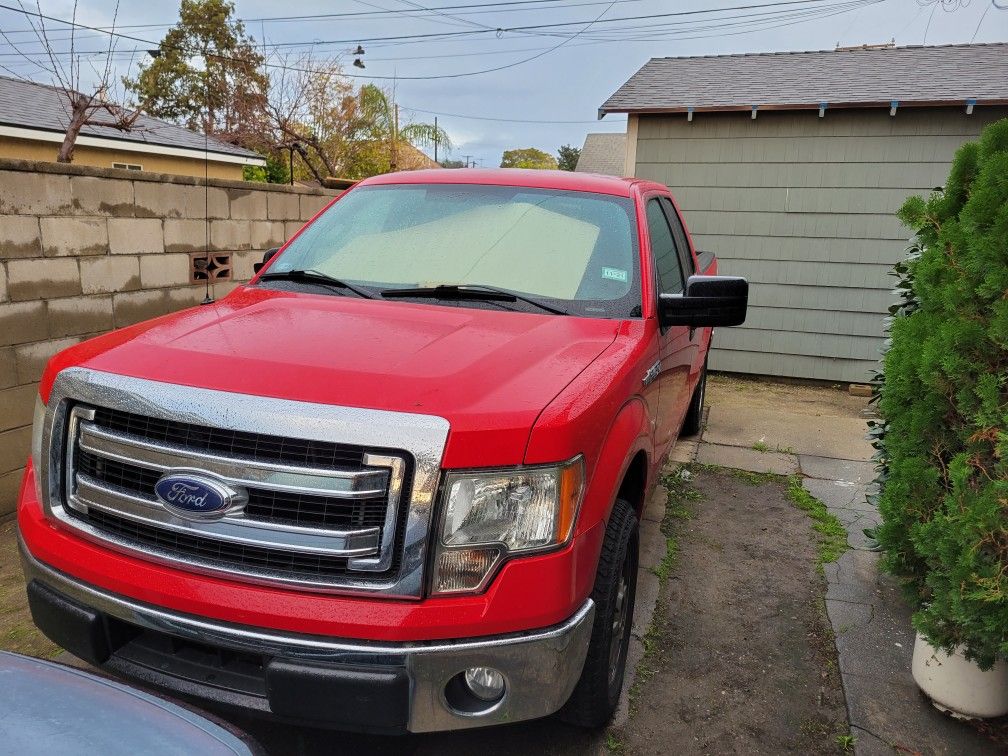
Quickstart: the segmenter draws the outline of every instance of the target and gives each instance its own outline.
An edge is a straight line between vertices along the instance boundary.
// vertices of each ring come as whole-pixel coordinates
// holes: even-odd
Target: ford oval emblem
[[[161,477],[155,485],[156,496],[171,513],[188,519],[205,520],[219,519],[244,503],[245,497],[222,481],[201,474],[184,472],[169,472]]]

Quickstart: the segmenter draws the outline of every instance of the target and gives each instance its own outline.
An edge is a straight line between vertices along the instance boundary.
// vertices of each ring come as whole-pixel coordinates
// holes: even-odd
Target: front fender
[[[607,522],[618,491],[631,464],[639,452],[645,455],[645,471],[644,492],[648,491],[652,478],[652,465],[654,457],[650,423],[646,405],[640,397],[634,396],[623,405],[611,426],[599,451],[589,482],[579,519],[579,527],[590,527],[600,521]]]

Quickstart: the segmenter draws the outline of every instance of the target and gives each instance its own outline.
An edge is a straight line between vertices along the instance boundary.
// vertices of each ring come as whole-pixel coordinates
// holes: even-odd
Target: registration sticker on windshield
[[[608,267],[602,267],[602,278],[605,279],[626,283],[628,279],[628,272],[625,270]]]

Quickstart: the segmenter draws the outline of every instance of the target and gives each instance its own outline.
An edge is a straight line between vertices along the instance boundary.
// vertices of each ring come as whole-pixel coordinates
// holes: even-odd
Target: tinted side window
[[[666,198],[662,198],[661,202],[665,210],[670,223],[675,242],[686,277],[688,277],[695,272],[694,260],[690,252],[689,245],[685,231],[677,212],[672,202]]]
[[[684,290],[684,281],[675,245],[670,227],[657,199],[648,200],[646,211],[653,262],[657,274],[659,293],[678,293]]]

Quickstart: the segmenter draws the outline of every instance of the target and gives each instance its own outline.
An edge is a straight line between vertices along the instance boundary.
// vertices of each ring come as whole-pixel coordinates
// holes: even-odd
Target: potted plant
[[[877,386],[881,421],[871,428],[878,454],[880,492],[877,501],[883,520],[875,534],[884,553],[882,566],[903,579],[919,637],[914,659],[914,679],[939,707],[969,717],[1008,714],[1008,487],[1008,119],[986,127],[978,143],[965,144],[956,154],[946,186],[927,197],[910,197],[898,213],[901,220],[917,232],[910,258],[895,269],[901,301],[892,308],[887,345]]]

